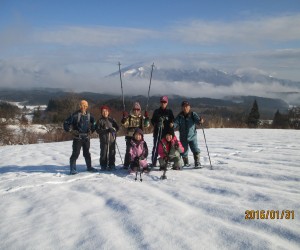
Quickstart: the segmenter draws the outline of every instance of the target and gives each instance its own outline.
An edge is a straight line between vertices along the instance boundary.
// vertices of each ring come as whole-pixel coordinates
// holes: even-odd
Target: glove
[[[107,130],[109,130],[109,132],[114,133],[116,132],[115,128],[111,127]]]
[[[128,116],[129,115],[127,111],[123,111],[123,120],[125,117],[125,120]]]
[[[70,133],[74,136],[78,136],[79,135],[79,131],[70,129]]]
[[[148,112],[149,111],[145,111],[144,115],[146,119],[147,118],[149,117]]]
[[[176,141],[174,145],[174,147],[177,151],[179,147],[179,143]]]
[[[169,161],[169,157],[167,156],[165,156],[164,159],[165,162]]]
[[[200,117],[200,119],[199,124],[203,124],[204,122],[204,118]]]
[[[139,157],[135,157],[134,160],[135,163],[138,167],[139,165],[139,161],[140,161]]]

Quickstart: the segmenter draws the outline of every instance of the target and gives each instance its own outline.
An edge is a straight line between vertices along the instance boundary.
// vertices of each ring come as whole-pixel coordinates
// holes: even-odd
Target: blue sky
[[[20,86],[20,81],[29,85],[34,81],[36,85],[42,82],[46,85],[71,87],[77,89],[80,79],[96,84],[98,78],[105,76],[117,70],[117,62],[120,61],[124,67],[138,62],[154,63],[160,67],[195,67],[206,66],[232,72],[246,68],[257,69],[265,73],[281,78],[300,81],[300,0],[294,0],[210,1],[192,0],[180,1],[172,0],[130,1],[103,1],[53,0],[49,1],[27,0],[0,0],[0,72],[2,76],[1,86]]]

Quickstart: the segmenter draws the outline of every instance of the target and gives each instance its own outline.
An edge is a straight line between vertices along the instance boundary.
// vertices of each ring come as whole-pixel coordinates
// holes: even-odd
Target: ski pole
[[[150,80],[148,92],[148,95],[146,107],[146,112],[148,109],[149,98],[151,85],[152,77],[153,69],[155,65],[154,66],[154,62],[151,66],[152,67],[151,71]]]
[[[158,129],[158,133],[157,138],[156,145],[154,145],[154,149],[152,157],[152,163],[154,161],[158,145],[158,141],[159,142],[161,138],[160,139],[162,131],[162,127],[159,127]]]
[[[210,163],[210,167],[212,171],[213,168],[211,162],[210,156],[208,148],[205,134],[204,129],[202,123],[201,126],[203,133],[206,147],[209,159]]]
[[[125,111],[125,104],[124,99],[123,86],[122,82],[121,69],[120,67],[121,63],[120,62],[118,63],[119,67],[119,71],[121,86],[122,97],[123,105],[123,111]]]
[[[162,142],[161,141],[163,148],[163,150],[165,154],[167,157],[167,158],[165,162],[164,170],[163,175],[159,178],[163,180],[166,179],[167,179],[166,173],[169,162],[169,153],[167,151],[166,145]]]
[[[109,165],[109,155],[110,151],[109,153],[110,141],[110,134],[111,134],[109,131],[108,136],[107,149],[107,165]]]
[[[138,168],[136,172],[135,180],[136,182],[138,173],[140,174],[140,180],[142,183],[142,172],[140,164],[140,161],[139,164]]]

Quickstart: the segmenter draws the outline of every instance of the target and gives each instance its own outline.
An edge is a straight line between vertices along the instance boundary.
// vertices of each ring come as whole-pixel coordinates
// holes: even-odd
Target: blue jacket
[[[63,126],[65,131],[70,131],[70,129],[77,131],[81,134],[86,134],[90,132],[91,130],[92,134],[95,130],[95,120],[93,116],[89,113],[82,115],[80,110],[78,110],[68,117],[64,122]]]
[[[198,137],[197,136],[196,124],[200,124],[199,123],[201,119],[198,115],[198,114],[194,112],[190,112],[186,115],[185,116],[183,112],[180,112],[174,121],[174,129],[178,128],[179,129],[179,133],[180,141],[191,141]]]

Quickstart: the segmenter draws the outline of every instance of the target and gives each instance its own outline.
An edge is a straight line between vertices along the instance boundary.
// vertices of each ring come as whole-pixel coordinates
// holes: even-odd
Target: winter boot
[[[98,172],[98,170],[96,168],[90,167],[86,169],[88,170],[86,171],[93,172]]]
[[[200,161],[200,153],[195,153],[194,156],[195,166],[194,167],[195,169],[199,169],[202,168]]]
[[[189,163],[188,157],[182,157],[184,165],[183,166],[183,167],[187,167],[190,166]]]
[[[91,166],[91,161],[90,157],[86,157],[85,159],[87,167],[87,171],[92,172],[97,172],[99,171]]]
[[[76,167],[76,161],[71,161],[70,159],[70,175],[74,175],[77,174]]]

